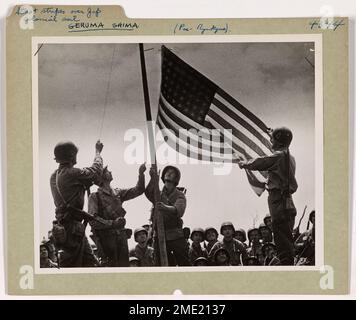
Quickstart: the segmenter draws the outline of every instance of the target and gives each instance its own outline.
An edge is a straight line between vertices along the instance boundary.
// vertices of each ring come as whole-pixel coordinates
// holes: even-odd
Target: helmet
[[[138,263],[139,267],[141,263],[140,259],[136,258],[138,257],[132,256],[130,257],[129,258],[129,263],[134,262],[134,261]]]
[[[248,229],[247,236],[248,234],[248,237],[249,241],[250,240],[250,236],[251,232],[256,230],[259,231],[259,229],[257,228],[252,228]]]
[[[266,220],[271,218],[271,216],[272,215],[268,214],[264,217],[263,221],[265,225],[266,224]]]
[[[243,236],[243,242],[245,242],[247,240],[246,235],[246,234],[245,230],[244,230],[240,228],[241,229],[237,229],[235,232],[235,237],[237,233],[241,233]]]
[[[217,235],[215,236],[218,237],[218,231],[213,227],[209,227],[205,229],[205,234],[204,232],[205,238],[206,239],[207,232],[210,231],[215,231],[213,232]]]
[[[315,210],[312,210],[309,215],[309,220],[310,222],[313,216],[315,219]]]
[[[268,228],[265,223],[261,223],[259,226],[259,230],[261,230],[263,228]]]
[[[142,227],[140,228],[138,228],[134,230],[134,238],[136,242],[136,240],[137,234],[141,232],[145,232],[145,233],[148,237],[148,233],[146,229]]]
[[[207,265],[208,263],[208,259],[207,259],[204,257],[197,257],[199,258],[195,259],[193,265],[196,266],[197,266],[197,265],[199,261],[204,261]]]
[[[235,228],[232,222],[223,222],[220,229],[220,231],[221,235],[224,228],[230,226],[228,227],[232,227],[235,234]]]
[[[132,233],[132,229],[128,228],[125,228],[124,230],[126,234],[127,239],[131,239]]]
[[[40,244],[40,248],[42,247],[46,248],[47,252],[50,253],[51,253],[50,241],[45,239],[43,239]]]
[[[180,170],[176,167],[172,166],[167,166],[163,169],[162,173],[161,178],[164,183],[165,181],[165,177],[167,172],[173,170],[175,172],[174,177],[174,179],[172,176],[172,179],[177,187],[177,184],[178,186],[181,176]]]
[[[229,253],[225,248],[221,247],[222,248],[217,249],[214,254],[214,260],[216,264],[216,262],[217,256],[219,252],[224,252],[226,254],[227,258],[227,263],[231,262],[230,261],[230,255]]]
[[[204,241],[204,237],[205,233],[203,229],[201,228],[194,228],[191,233],[190,236],[191,240],[195,232],[196,233],[200,233],[202,236],[202,241]]]
[[[291,130],[285,127],[277,127],[279,128],[275,128],[272,132],[272,136],[277,143],[285,147],[289,147],[290,144],[293,138],[293,134],[292,134]]]
[[[189,227],[184,227],[183,230],[184,237],[185,239],[189,239],[190,235],[191,232]]]
[[[234,231],[235,234],[235,228],[232,222],[228,221],[224,222],[221,224],[220,231],[221,235],[222,233],[224,228],[227,227],[232,227],[232,228]]]
[[[55,158],[56,162],[61,163],[65,163],[71,161],[78,151],[78,149],[74,143],[70,141],[66,141],[64,142],[60,142],[55,146],[54,151]]]

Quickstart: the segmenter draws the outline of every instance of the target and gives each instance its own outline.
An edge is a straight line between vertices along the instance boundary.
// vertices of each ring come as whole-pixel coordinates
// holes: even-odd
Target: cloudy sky
[[[40,231],[41,237],[47,234],[54,216],[54,207],[49,186],[49,178],[58,165],[53,159],[53,148],[58,141],[71,140],[79,146],[78,167],[90,166],[94,155],[94,143],[100,138],[104,144],[103,156],[105,164],[109,165],[114,175],[113,186],[121,188],[135,186],[139,164],[127,164],[124,160],[124,150],[130,143],[124,140],[124,134],[129,129],[136,128],[146,132],[144,107],[138,48],[137,44],[45,44],[38,53],[39,75],[39,105]],[[292,129],[294,137],[290,152],[296,157],[299,188],[294,197],[299,217],[305,205],[310,209],[314,208],[314,70],[304,57],[313,62],[313,43],[214,43],[182,44],[167,44],[178,56],[211,79],[271,127],[284,125]],[[181,185],[187,188],[188,204],[183,223],[190,227],[220,226],[221,222],[228,220],[233,222],[235,226],[247,229],[253,225],[254,219],[258,225],[268,211],[266,194],[258,198],[249,186],[244,172],[235,166],[229,175],[217,176],[213,174],[214,164],[206,165],[187,164],[179,166],[182,173]],[[158,108],[160,77],[160,44],[145,44],[146,52],[146,61],[152,112],[155,120]],[[127,227],[134,229],[148,221],[151,203],[142,196],[124,204],[127,214]],[[112,70],[104,116],[105,100],[111,66]],[[149,178],[147,171],[146,182]]]

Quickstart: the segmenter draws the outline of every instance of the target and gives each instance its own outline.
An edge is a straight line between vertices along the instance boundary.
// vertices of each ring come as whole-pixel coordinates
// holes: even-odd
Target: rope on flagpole
[[[116,49],[116,45],[114,45],[112,53],[111,61],[110,65],[110,69],[109,73],[108,80],[106,88],[104,104],[103,114],[102,116],[100,129],[99,134],[99,140],[100,140],[102,133],[104,121],[106,113],[108,98],[109,93],[110,89],[112,73],[113,69],[113,62],[115,54]]]

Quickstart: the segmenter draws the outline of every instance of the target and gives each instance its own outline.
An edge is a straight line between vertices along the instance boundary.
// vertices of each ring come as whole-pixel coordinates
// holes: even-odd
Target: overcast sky
[[[114,177],[113,186],[121,188],[135,186],[139,164],[127,165],[123,159],[124,149],[130,144],[123,139],[126,129],[137,128],[146,131],[138,46],[134,44],[45,44],[38,53],[39,65],[39,94],[40,228],[41,237],[47,234],[54,216],[54,207],[49,185],[49,178],[58,165],[53,159],[53,149],[56,143],[62,140],[71,140],[79,146],[78,167],[91,166],[94,154],[94,143],[100,138],[104,144],[103,159],[112,171]],[[181,58],[208,77],[271,127],[284,125],[292,129],[294,138],[290,149],[297,161],[297,180],[300,186],[294,197],[299,217],[307,204],[310,212],[314,207],[314,70],[304,57],[313,62],[312,43],[244,43],[166,44]],[[221,223],[227,220],[246,230],[252,226],[255,216],[259,225],[268,211],[266,194],[258,198],[248,184],[245,173],[235,166],[229,175],[217,176],[212,174],[214,165],[189,165],[178,165],[182,173],[181,185],[187,188],[188,204],[183,223],[191,228],[213,226],[218,229]],[[160,80],[160,44],[145,44],[145,48],[154,48],[145,52],[153,119],[157,115]],[[151,203],[142,196],[124,204],[127,214],[127,227],[134,229],[148,222]],[[111,61],[114,45],[115,51],[112,67],[112,73],[105,114],[103,119],[106,90],[111,67]],[[101,120],[104,128],[100,137]],[[149,178],[147,170],[146,183]]]

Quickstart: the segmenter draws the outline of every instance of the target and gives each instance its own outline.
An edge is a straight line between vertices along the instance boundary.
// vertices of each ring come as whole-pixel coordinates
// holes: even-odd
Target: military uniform
[[[217,239],[206,243],[205,246],[205,248],[209,256],[211,250],[218,241]]]
[[[210,260],[212,261],[215,253],[218,249],[223,248],[229,253],[230,260],[230,264],[234,266],[236,266],[243,265],[245,260],[247,257],[247,252],[245,247],[242,242],[236,239],[232,238],[231,241],[226,241],[226,239],[219,241],[214,245],[209,254]]]
[[[145,182],[144,175],[140,174],[137,184],[135,187],[128,189],[113,189],[107,190],[103,188],[99,187],[97,192],[91,194],[89,198],[88,209],[89,213],[95,216],[97,216],[107,221],[107,225],[94,220],[90,221],[91,228],[94,235],[99,242],[102,250],[105,255],[107,260],[106,265],[112,267],[125,267],[129,266],[129,252],[127,238],[127,234],[124,228],[118,229],[113,226],[113,222],[119,217],[124,218],[126,212],[122,206],[123,202],[130,200],[139,196],[145,191]]]
[[[315,228],[313,227],[312,229],[305,232],[300,235],[297,239],[295,243],[296,253],[298,257],[297,265],[315,265]]]
[[[264,257],[263,265],[267,266],[271,266],[280,265],[280,261],[276,254],[276,246],[271,242],[267,242],[269,243],[265,243],[262,248],[262,252]],[[275,252],[273,255],[271,255],[265,251],[272,247]]]
[[[51,255],[51,250],[52,244],[44,239],[41,244],[40,246],[40,250],[42,250],[43,247],[47,252],[47,257],[42,257],[41,252],[40,253],[40,268],[58,268],[58,266],[56,262],[50,257]]]
[[[246,249],[249,246],[246,244],[247,236],[246,238],[246,233],[244,229],[240,228],[241,229],[237,229],[235,232],[234,238],[235,238],[241,242],[242,242]],[[240,240],[238,239],[238,235],[240,234],[242,239]]]
[[[137,244],[134,249],[131,249],[129,255],[131,257],[135,257],[139,259],[140,261],[140,266],[143,267],[150,267],[155,266],[154,259],[154,249],[151,247],[147,245],[143,247],[138,244]]]
[[[201,257],[208,259],[208,254],[207,250],[200,245],[201,244],[192,243],[189,249],[189,254],[188,254],[190,262],[193,265],[196,259],[197,259]]]
[[[263,243],[272,242],[273,242],[273,234],[271,229],[263,223],[261,225],[260,223],[259,230],[260,236]]]
[[[50,259],[49,258],[43,261],[41,259],[40,264],[40,268],[58,268],[58,265]]]
[[[262,252],[262,243],[260,242],[256,243],[252,243],[250,247],[247,248],[247,252],[249,257],[253,257],[257,258],[260,264],[263,264],[264,260],[264,256]]]
[[[166,247],[169,265],[173,266],[177,265],[182,266],[190,266],[188,255],[189,246],[184,236],[183,227],[182,229],[183,223],[182,217],[184,214],[186,206],[186,198],[184,193],[176,188],[169,194],[168,193],[166,187],[163,187],[160,196],[160,201],[167,205],[175,207],[175,213],[164,212],[162,215],[165,232],[166,243]],[[154,187],[152,179],[146,187],[145,196],[155,205],[154,192]],[[160,266],[159,255],[159,250],[157,241],[155,241],[154,247],[156,254],[156,264]]]
[[[206,241],[206,244],[205,242],[204,246],[207,251],[208,254],[208,256],[213,246],[218,242],[217,237],[218,239],[218,234],[217,230],[213,227],[209,227],[205,229],[204,237]],[[210,240],[210,242],[207,238],[207,235],[209,231],[213,231],[215,233],[216,237],[216,239],[214,240]]]
[[[75,209],[82,210],[84,205],[84,198],[86,189],[90,187],[97,176],[101,174],[103,167],[103,162],[101,156],[97,155],[92,166],[84,169],[75,168],[69,163],[64,162],[60,164],[58,169],[51,175],[50,184],[52,194],[56,208],[56,220],[54,224],[63,226],[65,231],[66,237],[65,242],[60,244],[56,244],[57,248],[62,250],[60,265],[62,267],[92,267],[97,266],[98,261],[93,254],[92,250],[85,235],[85,223],[83,223],[83,216]]]
[[[215,250],[213,251],[215,251],[213,255],[211,256],[209,256],[210,264],[210,265],[217,266],[231,266],[230,260],[230,256],[228,251],[224,248],[222,247]],[[219,252],[224,252],[226,256],[226,260],[227,261],[223,262],[218,261],[218,255],[221,253]]]
[[[268,177],[266,187],[269,193],[268,200],[269,209],[272,219],[272,225],[274,240],[277,247],[278,256],[280,257],[282,265],[293,265],[294,253],[292,233],[296,214],[296,210],[292,199],[292,195],[297,190],[298,186],[295,177],[296,164],[294,157],[290,155],[288,149],[275,151],[272,155],[251,160],[241,166],[245,169],[249,170],[268,171]],[[289,162],[289,168],[286,166]],[[289,191],[287,186],[289,183]]]

